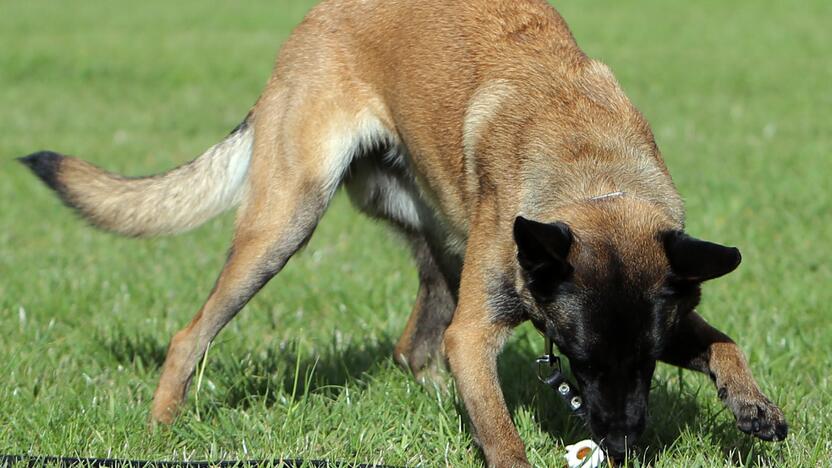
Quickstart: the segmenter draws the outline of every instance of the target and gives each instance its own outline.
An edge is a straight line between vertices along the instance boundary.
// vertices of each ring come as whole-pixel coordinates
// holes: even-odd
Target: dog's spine
[[[246,119],[223,140],[189,163],[162,174],[147,177],[129,178],[110,173],[82,160],[49,151],[41,151],[19,159],[57,193],[65,204],[73,208],[92,224],[105,230],[136,237],[173,234],[194,228],[220,213],[240,203],[245,196],[254,136],[251,113]]]

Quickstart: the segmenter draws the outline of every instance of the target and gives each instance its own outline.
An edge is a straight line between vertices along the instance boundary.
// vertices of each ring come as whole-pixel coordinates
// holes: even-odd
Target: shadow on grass
[[[122,324],[107,330],[98,330],[94,336],[94,341],[117,362],[124,366],[137,366],[142,369],[156,369],[161,368],[166,355],[169,336],[163,336],[164,332],[149,334],[127,330]]]
[[[363,385],[361,378],[372,368],[392,355],[393,343],[388,337],[366,342],[351,342],[343,348],[332,343],[326,346],[324,350],[313,353],[305,351],[295,343],[276,343],[272,346],[260,346],[261,350],[240,353],[238,349],[226,352],[226,343],[214,344],[209,351],[209,375],[223,387],[216,403],[227,407],[246,408],[254,404],[270,406],[279,400],[290,399],[298,400],[308,393],[329,393],[334,395],[341,391],[346,383]],[[97,332],[95,339],[100,347],[121,365],[158,371],[164,362],[167,350],[167,338],[160,334],[129,332],[122,328],[117,327],[106,332]]]
[[[329,395],[334,397],[342,391],[347,383],[354,387],[362,387],[367,384],[361,379],[372,374],[372,370],[392,355],[393,345],[389,339],[385,338],[368,343],[351,342],[345,347],[338,349],[333,345],[315,353],[305,352],[295,344],[271,347],[257,353],[249,353],[244,356],[223,356],[211,364],[213,374],[228,376],[231,380],[219,403],[233,408],[247,408],[255,405],[269,407],[280,401],[301,399],[311,393]]]
[[[337,396],[347,383],[360,388],[379,366],[392,355],[393,343],[388,336],[369,343],[351,342],[343,348],[332,344],[313,354],[292,343],[274,346],[241,355],[237,353],[223,353],[215,347],[210,358],[210,375],[224,387],[205,408],[207,415],[223,407],[246,409],[255,406],[268,407],[291,400],[298,401],[310,393]],[[655,380],[651,393],[649,423],[635,456],[646,466],[654,465],[665,451],[686,431],[706,430],[721,449],[728,463],[747,466],[764,466],[777,464],[778,457],[759,447],[757,440],[737,432],[730,415],[719,413],[719,417],[703,414],[697,399],[698,391],[712,391],[708,388],[686,388],[682,385],[670,385],[671,379]],[[566,444],[591,436],[579,419],[573,417],[556,395],[538,381],[532,355],[528,351],[508,346],[500,357],[499,368],[506,401],[512,414],[522,407],[530,408],[544,431]],[[160,368],[164,360],[167,345],[162,336],[136,334],[117,329],[97,337],[100,344],[121,364]],[[465,412],[461,402],[457,401],[457,411]]]

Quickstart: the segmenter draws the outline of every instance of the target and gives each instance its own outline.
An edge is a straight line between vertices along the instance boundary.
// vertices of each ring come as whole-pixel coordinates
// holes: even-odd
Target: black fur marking
[[[229,136],[233,135],[237,133],[245,130],[249,127],[249,123],[251,119],[252,115],[252,111],[250,111],[246,116],[243,121],[239,123],[236,127],[229,132]]]
[[[663,307],[653,298],[648,296],[637,282],[629,276],[620,258],[616,254],[611,254],[607,264],[608,269],[589,289],[582,292],[587,321],[582,324],[587,326],[598,339],[594,346],[596,363],[603,365],[614,366],[630,359],[640,360],[652,355],[658,338],[654,324]]]
[[[741,261],[741,255],[738,249],[696,239],[680,231],[668,231],[661,235],[663,244],[674,275],[681,281],[702,282],[722,276],[736,269]]]
[[[582,256],[576,257],[577,267],[572,277],[557,285],[551,303],[539,305],[554,324],[554,340],[560,351],[568,357],[572,371],[582,390],[589,417],[590,428],[595,437],[603,440],[611,455],[623,453],[625,443],[632,445],[644,429],[651,378],[666,335],[671,332],[674,310],[680,299],[669,293],[664,298],[645,286],[655,282],[655,274],[628,266],[614,244],[602,244],[585,245]]]
[[[551,300],[558,284],[569,276],[573,270],[572,266],[566,261],[573,239],[569,228],[566,224],[559,222],[549,224],[528,220],[519,215],[515,220],[513,231],[514,239],[518,249],[517,258],[519,264],[523,271],[527,287],[538,302],[545,302]]]
[[[53,190],[62,195],[65,191],[65,187],[61,183],[58,178],[60,167],[64,157],[57,153],[50,151],[41,151],[16,159],[26,166],[48,186]]]
[[[86,216],[80,206],[74,199],[67,187],[60,179],[61,168],[66,157],[58,153],[50,151],[41,151],[16,159],[25,165],[47,185],[50,189],[54,190],[63,204],[72,210],[84,220],[92,226],[98,228],[100,227],[91,219]]]
[[[530,318],[528,310],[513,284],[508,278],[503,277],[497,284],[493,285],[488,298],[488,303],[492,318],[492,322],[496,323],[505,324],[509,326],[516,326]],[[541,320],[533,320],[536,327],[544,322]]]
[[[456,299],[448,286],[448,282],[439,265],[436,257],[424,236],[418,233],[414,233],[409,235],[414,258],[417,264],[419,272],[419,291],[416,299],[418,311],[414,308],[413,314],[417,312],[416,325],[412,335],[407,359],[412,371],[417,372],[426,366],[434,354],[438,355],[444,333],[451,322],[456,303]]]

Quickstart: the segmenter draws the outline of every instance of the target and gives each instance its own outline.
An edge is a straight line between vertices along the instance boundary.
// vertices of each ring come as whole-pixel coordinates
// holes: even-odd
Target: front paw
[[[762,395],[749,398],[728,398],[726,403],[732,410],[736,418],[737,426],[741,431],[767,441],[780,441],[785,439],[788,433],[788,425],[782,410]]]
[[[524,455],[522,456],[510,456],[504,457],[494,461],[489,461],[488,464],[489,468],[532,468],[532,465],[528,461]]]
[[[526,456],[524,447],[519,437],[514,442],[518,444],[511,447],[512,437],[508,437],[497,443],[482,445],[488,468],[533,468]]]

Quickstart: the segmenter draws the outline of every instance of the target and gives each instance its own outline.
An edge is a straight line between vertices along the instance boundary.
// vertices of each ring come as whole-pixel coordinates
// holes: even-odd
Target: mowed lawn
[[[482,466],[483,460],[455,395],[424,389],[394,364],[390,356],[414,298],[418,281],[403,244],[380,225],[358,216],[340,194],[310,243],[248,306],[215,341],[181,418],[170,428],[147,432],[147,412],[168,340],[199,309],[224,261],[234,219],[231,213],[178,237],[134,241],[97,231],[83,224],[13,158],[42,148],[63,151],[129,175],[151,174],[185,162],[219,140],[242,119],[268,77],[276,50],[314,2],[289,0],[230,2],[197,1],[0,0],[0,453],[111,457],[159,460],[204,460],[297,457],[421,466]],[[648,117],[676,182],[687,203],[689,233],[742,248],[744,262],[737,272],[706,286],[700,313],[740,342],[764,391],[783,408],[792,426],[787,443],[763,444],[738,432],[707,377],[660,366],[655,377],[648,430],[632,466],[829,466],[832,455],[832,325],[829,318],[832,299],[832,55],[832,3],[827,0],[734,2],[711,0],[698,2],[565,0],[556,2],[585,51],[609,64],[634,102]],[[526,324],[513,336],[500,360],[506,396],[533,465],[558,467],[566,444],[589,436],[536,380],[532,361],[543,342]]]

